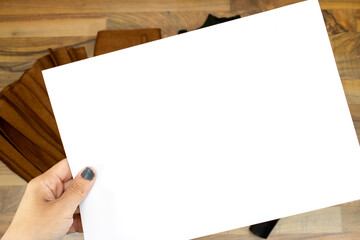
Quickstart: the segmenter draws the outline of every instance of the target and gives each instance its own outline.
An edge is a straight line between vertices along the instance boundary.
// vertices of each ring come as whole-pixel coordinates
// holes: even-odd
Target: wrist
[[[19,229],[17,226],[16,231],[12,229],[14,229],[11,224],[1,239],[2,240],[19,240],[17,239],[26,240],[34,240],[36,239],[31,236],[30,236],[29,232],[24,230],[20,227]]]

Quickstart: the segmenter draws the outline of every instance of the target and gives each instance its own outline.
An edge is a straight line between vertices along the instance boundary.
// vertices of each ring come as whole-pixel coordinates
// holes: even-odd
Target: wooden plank
[[[131,12],[145,12],[168,11],[191,11],[198,10],[211,11],[215,10],[220,11],[226,11],[230,10],[230,0],[164,0],[103,0],[81,1],[74,1],[70,0],[56,1],[28,0],[19,0],[15,1],[11,0],[2,0],[0,3],[0,15],[29,14],[47,14],[70,13],[108,13]]]
[[[332,35],[344,32],[356,32],[356,11],[352,9],[334,9],[330,10],[323,10],[322,12],[326,25],[329,35]]]
[[[12,186],[21,185],[25,185],[27,184],[26,181],[21,178],[17,175],[13,174],[9,175],[0,175],[0,186]]]
[[[48,48],[56,49],[56,48],[65,46],[70,47],[77,47],[84,46],[89,57],[93,56],[95,40],[95,37],[83,36],[77,37],[58,37],[36,38],[38,37],[30,38],[0,38],[0,90],[9,84],[19,79],[26,69],[29,69],[37,59],[48,54]]]
[[[342,32],[357,31],[356,16],[356,11],[353,9],[326,9],[327,5],[323,5],[321,9],[325,9],[323,12],[324,19],[326,23],[327,28],[330,35]],[[303,0],[264,0],[266,1],[258,0],[232,0],[231,5],[231,10],[239,12],[243,16],[252,15],[252,14],[274,9],[302,1]]]
[[[0,236],[1,238],[9,226],[15,214],[16,213],[0,213]]]
[[[271,233],[269,240],[270,239],[277,239],[296,240],[300,238],[303,239],[313,238],[315,236],[334,234],[343,234],[342,223],[341,206],[336,206],[306,213],[288,217],[281,219]],[[199,240],[215,240],[219,239],[232,240],[240,239],[247,240],[260,239],[249,231],[248,227],[247,227],[237,229],[216,234],[199,238]]]
[[[356,31],[359,32],[360,32],[360,10],[357,10],[356,13],[356,27],[357,25]]]
[[[358,232],[350,232],[352,233],[348,233],[334,234],[333,235],[331,234],[319,236],[306,238],[306,240],[351,240],[360,239],[360,233]],[[305,238],[300,238],[303,239]]]
[[[239,11],[245,16],[281,7],[292,4],[297,2],[301,2],[303,0],[231,0],[231,11]],[[345,9],[352,11],[357,10],[355,9],[360,9],[360,0],[320,0],[320,5],[322,9],[330,10],[341,11]],[[347,14],[345,10],[344,13],[340,13],[340,15],[334,14],[336,18],[339,17],[345,17],[341,14]]]
[[[41,38],[43,37],[25,38],[0,38],[0,69],[4,71],[11,72],[17,71],[13,69],[15,69],[23,71],[31,66],[35,61],[37,59],[48,54],[49,54],[48,49],[50,48],[54,49],[65,46],[68,47],[77,47],[84,46],[89,56],[93,56],[93,52],[95,41],[95,36],[80,36],[78,37],[49,37]]]
[[[163,38],[178,34],[179,30],[185,29],[189,31],[196,29],[203,25],[209,13],[213,14],[214,16],[221,17],[231,17],[240,13],[238,12],[228,12],[214,11],[210,12],[206,11],[190,11],[186,12],[157,12],[149,13],[145,12],[141,13],[128,13],[112,14],[108,14],[107,29],[111,30],[122,29],[126,30],[127,29],[155,28],[161,28],[161,33]]]
[[[360,79],[360,55],[358,56],[339,56],[341,57],[335,56],[335,57],[340,76],[342,80],[353,80]]]
[[[349,104],[349,107],[354,125],[358,138],[358,139],[360,143],[360,104]]]
[[[348,104],[360,104],[360,80],[343,80],[342,82],[345,93],[347,100]]]
[[[8,71],[3,69],[3,66],[0,65],[0,90],[1,90],[6,87],[6,86],[19,79],[23,73],[24,72],[14,72]]]
[[[1,160],[0,163],[0,175],[10,175],[14,174]]]
[[[26,188],[26,184],[22,186],[0,186],[0,202],[2,203],[0,206],[0,213],[15,213],[21,200]]]
[[[273,230],[272,235],[289,234],[296,234],[307,233],[311,234],[324,233],[341,233],[342,231],[341,211],[341,207],[331,207],[323,209],[306,213],[293,216],[281,219]]]
[[[360,207],[360,200],[356,200],[358,201],[354,201],[348,202],[337,206],[341,206],[341,207],[345,206],[345,207],[349,206],[356,207]],[[360,219],[360,214],[359,217]]]
[[[246,16],[265,11],[285,6],[291,4],[303,1],[301,0],[232,0],[231,3],[231,10],[234,11],[238,11],[243,15],[241,16]]]
[[[8,64],[7,65],[6,68],[10,66],[10,64],[12,64],[11,66],[17,66],[17,64],[24,65],[32,63],[34,63],[36,59],[40,58],[43,56],[48,54],[49,53],[45,50],[41,52],[37,52],[26,54],[28,53],[10,54],[5,54],[1,55],[0,53],[0,62],[4,62]],[[4,69],[4,68],[2,65],[2,69]]]
[[[238,239],[245,240],[259,240],[259,237],[256,236],[249,231],[249,227],[245,227],[243,228],[236,229],[229,231],[227,231],[215,234],[202,237],[198,238],[195,239],[199,240],[240,240]]]
[[[255,237],[249,230],[249,229],[248,225],[247,227],[243,227],[241,228],[235,229],[228,231],[222,232],[215,234],[211,235],[212,238],[213,237],[217,237],[217,239],[221,239],[225,236],[237,236],[239,240],[240,239],[248,239],[254,237],[256,238],[253,239],[258,239],[258,237]],[[205,236],[198,239],[206,239],[210,237],[210,236]]]
[[[74,36],[72,37],[81,36],[96,36],[98,31],[106,29],[106,21],[105,17],[101,18],[75,18],[68,18],[60,19],[62,18],[50,19],[35,20],[19,21],[6,21],[0,22],[0,35],[2,38],[15,37],[61,37]]]
[[[66,37],[28,37],[14,38],[12,37],[8,38],[0,37],[0,56],[4,56],[6,55],[10,56],[17,55],[21,55],[23,56],[35,54],[48,54],[48,48],[57,48],[65,46],[70,47],[79,47],[87,44],[90,42],[95,42],[95,36],[76,36],[78,37],[71,36]]]
[[[342,33],[331,36],[330,39],[332,47],[335,57],[357,56],[360,56],[360,33],[358,32],[345,32],[347,33]]]
[[[0,237],[3,235],[10,224],[14,216],[22,197],[25,191],[26,187],[25,185],[21,186],[0,186]]]
[[[31,21],[44,21],[48,20],[67,19],[72,19],[77,18],[75,19],[83,18],[87,19],[104,18],[106,17],[106,13],[99,13],[95,12],[93,13],[67,13],[47,14],[48,13],[43,14],[39,14],[25,13],[16,15],[10,14],[4,15],[0,15],[0,24],[1,22],[5,22],[24,21],[22,22]]]
[[[220,234],[207,236],[205,237],[197,238],[197,240],[240,240],[238,239],[245,240],[257,240],[261,239],[260,237],[256,236],[250,232],[248,228],[244,228],[244,232],[248,232],[246,233],[248,234],[244,235],[233,234],[219,235]],[[287,234],[275,235],[272,232],[268,238],[270,240],[297,240],[301,239],[302,240],[306,240],[313,239],[313,237],[318,236],[328,236],[331,234],[308,234],[304,233],[298,234]],[[336,234],[341,237],[344,234]]]
[[[360,1],[358,0],[320,0],[320,5],[322,9],[360,9]]]
[[[196,29],[203,24],[206,18],[209,13],[219,17],[230,17],[239,14],[243,16],[247,15],[244,10],[237,9],[236,11],[224,12],[218,12],[214,11],[210,12],[206,11],[173,12],[135,13],[108,14],[107,29],[129,29],[152,28],[161,28],[163,37],[171,36],[177,34],[178,30],[183,29],[193,30]],[[355,10],[324,10],[323,13],[329,34],[335,34],[345,32],[356,32]],[[256,5],[252,7],[258,12],[271,9],[271,6],[264,4],[264,6]],[[246,8],[245,11],[253,12],[252,8]],[[241,1],[241,3],[246,3],[246,1]]]
[[[345,80],[360,80],[360,33],[356,32],[346,32],[344,33],[336,34],[330,37],[332,47],[341,79],[344,81],[344,89],[350,95],[347,95],[349,101],[350,99],[352,103],[357,103],[357,98],[358,93],[355,91],[358,91],[357,85],[353,85],[357,82],[350,82]],[[353,90],[350,89],[353,88]]]
[[[17,80],[23,75],[24,71],[32,66],[35,61],[36,57],[32,57],[30,61],[22,62],[16,62],[12,63],[9,61],[5,61],[8,59],[4,59],[0,53],[0,59],[2,58],[2,60],[3,61],[0,60],[0,90],[1,90],[8,85]]]
[[[360,201],[354,201],[356,202],[352,202],[349,204],[345,204],[341,206],[342,208],[342,214],[343,230],[347,232],[360,232]]]
[[[359,121],[360,123],[360,104],[349,104],[349,106],[351,113],[352,116],[354,121]]]

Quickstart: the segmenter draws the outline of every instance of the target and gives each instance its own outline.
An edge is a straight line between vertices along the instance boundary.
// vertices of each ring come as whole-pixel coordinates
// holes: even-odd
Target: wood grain
[[[348,104],[360,104],[360,80],[343,80],[342,82],[343,86],[346,96]]]
[[[324,10],[322,11],[324,19],[326,23],[327,29],[329,34],[332,35],[344,32],[355,32],[357,29],[356,15],[356,11],[351,9],[333,9],[329,10]]]
[[[336,57],[340,57],[359,56],[360,54],[360,33],[358,32],[345,32],[347,33],[343,33],[332,35],[331,34],[330,39],[332,46],[333,52]]]
[[[93,56],[93,50],[96,32],[105,29],[133,29],[158,27],[162,29],[163,37],[173,36],[181,29],[193,30],[201,26],[209,13],[221,17],[227,17],[239,14],[243,17],[297,2],[302,0],[144,0],[85,0],[75,1],[65,0],[61,1],[39,0],[1,0],[0,5],[0,89],[19,78],[25,70],[31,66],[37,58],[47,54],[48,48],[56,48],[64,46],[73,47],[85,46],[89,56]],[[360,140],[360,0],[320,0],[321,6],[342,82],[357,133]],[[270,236],[269,240],[347,240],[360,239],[360,200],[333,207],[281,219],[275,229]],[[11,221],[25,188],[25,182],[8,169],[4,164],[0,162],[0,238],[5,231]],[[259,238],[251,234],[247,228],[241,228],[200,238],[204,240],[254,240]],[[84,238],[82,234],[73,234],[64,239],[80,240]]]
[[[0,238],[6,230],[10,224],[16,211],[26,187],[25,185],[19,186],[1,186],[0,184]]]
[[[360,9],[360,1],[358,0],[319,0],[321,8],[326,9]]]
[[[0,237],[2,237],[4,232],[6,231],[10,224],[15,214],[14,212],[3,212],[5,213],[0,213]]]
[[[17,38],[26,37],[61,37],[74,36],[72,37],[81,36],[96,36],[97,32],[106,28],[106,21],[105,17],[99,18],[78,18],[75,16],[72,18],[40,19],[41,20],[29,20],[25,22],[21,21],[4,21],[0,23],[0,36],[7,37],[19,37]]]
[[[354,56],[336,56],[335,54],[335,57],[338,69],[340,75],[342,80],[350,80],[359,79],[360,73],[360,55]]]
[[[0,161],[0,176],[5,175],[12,175],[14,174],[4,163]]]
[[[360,142],[360,104],[349,104],[349,107],[354,124],[355,129],[359,140]]]
[[[0,90],[10,83],[19,79],[26,69],[29,69],[34,63],[36,59],[48,54],[48,48],[52,48],[54,49],[65,46],[68,47],[77,47],[84,46],[89,56],[93,56],[95,40],[95,36],[70,36],[66,37],[19,37],[14,38],[8,37],[0,38]]]
[[[129,1],[105,0],[80,1],[64,0],[60,1],[42,0],[19,0],[15,1],[11,0],[2,0],[0,3],[0,15],[19,14],[46,14],[69,13],[94,13],[135,12],[145,12],[168,11],[181,11],[204,10],[208,11],[213,10],[227,11],[230,10],[230,0],[133,0]]]
[[[305,233],[312,234],[335,233],[340,233],[343,231],[342,224],[342,211],[341,207],[332,207],[328,208],[297,215],[280,220],[277,226],[272,233],[273,235],[290,234],[300,234]],[[319,222],[323,223],[321,225],[317,224]]]
[[[219,11],[188,11],[184,12],[180,11],[178,12],[160,12],[150,13],[146,12],[138,13],[130,13],[108,14],[107,17],[107,29],[115,30],[118,29],[130,29],[153,28],[160,28],[163,38],[175,35],[177,34],[179,30],[185,29],[189,31],[194,30],[200,27],[205,21],[209,13],[219,17],[230,17],[241,13],[238,11],[231,11],[227,12]]]
[[[7,186],[22,185],[26,185],[26,182],[18,176],[13,173],[10,175],[0,175],[0,186]]]
[[[269,10],[302,1],[303,0],[232,0],[231,3],[231,9],[234,10],[248,9],[250,12],[255,13],[261,11]],[[320,5],[322,9],[350,9],[354,10],[356,9],[360,9],[360,0],[319,0]]]
[[[234,11],[239,11],[244,16],[246,16],[265,11],[292,4],[295,3],[303,1],[301,0],[232,0],[231,3],[231,10]]]

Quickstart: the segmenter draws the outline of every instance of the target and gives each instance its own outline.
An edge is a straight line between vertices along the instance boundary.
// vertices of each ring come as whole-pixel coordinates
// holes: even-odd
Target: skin
[[[43,174],[35,178],[28,183],[27,187],[16,213],[12,222],[1,240],[16,240],[20,239],[25,240],[61,240],[67,233],[78,232],[82,232],[82,225],[78,206],[88,193],[94,184],[95,177],[90,181],[82,177],[81,173],[84,169],[73,179],[70,170],[67,159],[64,159]],[[95,174],[94,168],[91,168]]]

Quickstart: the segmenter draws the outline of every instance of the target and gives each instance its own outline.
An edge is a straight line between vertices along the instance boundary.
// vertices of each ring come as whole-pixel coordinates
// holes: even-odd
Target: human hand
[[[35,178],[28,183],[26,190],[11,224],[1,240],[58,240],[63,238],[67,233],[78,232],[82,232],[82,227],[80,215],[73,215],[80,212],[78,206],[88,193],[93,185],[95,178],[95,173],[94,169],[88,168],[83,169],[73,180],[67,160],[65,158],[43,174]]]

